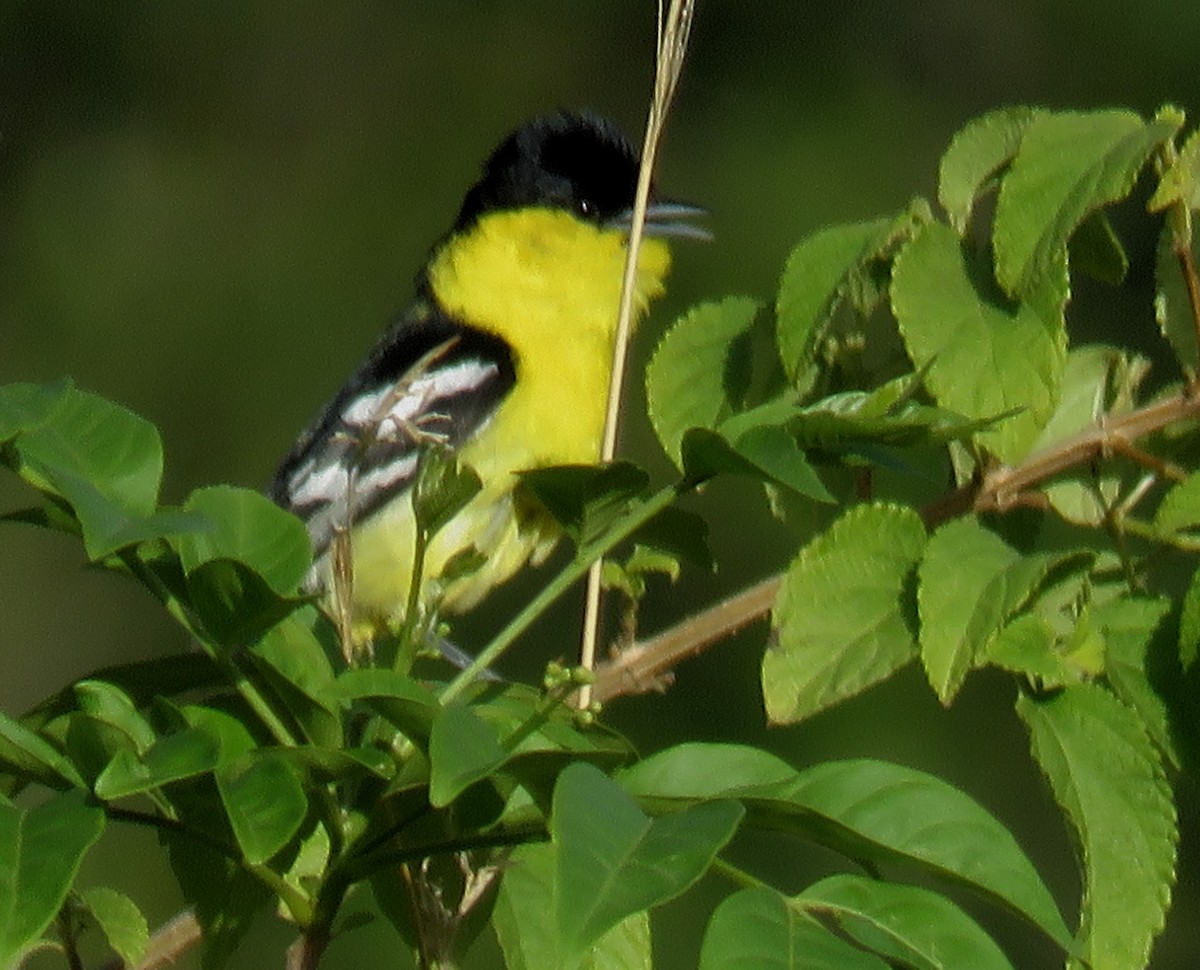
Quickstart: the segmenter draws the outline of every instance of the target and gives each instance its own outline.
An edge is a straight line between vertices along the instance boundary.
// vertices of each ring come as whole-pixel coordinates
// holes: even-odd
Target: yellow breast
[[[481,471],[510,472],[521,468],[597,460],[603,427],[619,298],[626,251],[624,232],[602,229],[559,210],[529,209],[484,215],[473,230],[445,247],[430,267],[430,282],[436,298],[451,315],[503,339],[514,352],[517,381],[488,434],[464,449],[464,458]],[[662,240],[647,239],[640,250],[636,311],[641,314],[651,299],[661,294],[670,254]]]
[[[559,210],[527,209],[484,214],[468,232],[454,237],[436,254],[427,273],[432,293],[445,311],[466,325],[498,336],[510,346],[515,366],[516,384],[486,425],[462,448],[462,457],[481,477],[484,489],[434,541],[425,562],[426,587],[431,590],[448,559],[474,544],[488,559],[479,571],[437,589],[444,609],[463,610],[475,604],[490,588],[508,578],[533,555],[544,553],[553,541],[546,522],[516,517],[512,493],[517,471],[550,465],[595,462],[599,458],[626,245],[624,232],[602,229]],[[413,531],[409,503],[402,498],[354,530],[355,613],[367,627],[390,626],[400,620],[412,577]],[[659,239],[646,239],[640,251],[635,306],[638,315],[661,291],[670,260],[667,246]]]

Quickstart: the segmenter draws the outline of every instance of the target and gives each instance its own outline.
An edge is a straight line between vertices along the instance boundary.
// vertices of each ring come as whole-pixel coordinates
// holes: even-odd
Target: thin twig
[[[743,591],[645,641],[632,645],[598,668],[593,686],[593,697],[601,703],[618,696],[656,691],[668,686],[672,670],[682,660],[700,653],[713,643],[728,636],[765,615],[770,610],[780,585],[781,576],[770,577]]]
[[[1200,418],[1200,393],[1190,387],[1176,395],[1100,423],[1034,454],[1015,467],[1001,466],[986,474],[973,499],[972,507],[975,512],[1005,511],[1016,497],[1038,484],[1066,470],[1118,452],[1127,453],[1135,441],[1179,421]]]
[[[203,930],[192,909],[185,909],[161,926],[150,938],[141,960],[133,970],[159,970],[172,965],[202,940]],[[123,970],[125,963],[118,958],[102,965],[101,970]]]
[[[1036,453],[1015,467],[1000,466],[921,510],[927,529],[968,513],[1001,512],[1031,505],[1046,506],[1046,498],[1034,488],[1060,473],[1118,453],[1140,458],[1144,465],[1148,454],[1134,446],[1135,441],[1178,422],[1200,418],[1200,388],[1190,387],[1176,395],[1110,419]],[[700,653],[714,643],[769,613],[782,578],[777,574],[647,640],[636,643],[597,669],[593,695],[603,701],[662,688],[672,669],[682,660]],[[1162,462],[1162,471],[1174,471],[1174,466]]]
[[[1200,353],[1200,274],[1198,274],[1192,250],[1190,227],[1187,235],[1181,238],[1177,234],[1174,241],[1174,248],[1186,286],[1192,315],[1198,353]]]
[[[636,512],[623,519],[599,540],[579,552],[574,560],[570,563],[496,635],[468,666],[461,671],[440,695],[441,704],[448,705],[470,687],[548,607],[585,575],[593,554],[599,556],[627,539],[678,498],[675,487],[665,487],[641,502]]]
[[[186,630],[264,725],[281,747],[295,747],[297,743],[290,730],[262,693],[235,661],[228,650],[218,649],[188,610],[147,562],[127,550],[119,554],[122,562]]]
[[[84,970],[84,966],[78,951],[78,943],[74,925],[75,915],[72,911],[72,907],[64,906],[58,913],[57,922],[62,948],[70,970]]]
[[[664,22],[662,4],[659,0],[655,88],[650,107],[642,150],[637,189],[634,202],[614,343],[605,422],[600,458],[601,462],[611,462],[615,455],[629,343],[631,337],[639,252],[645,221],[656,154],[670,106],[681,74],[693,20],[694,0],[673,0]],[[579,664],[588,671],[594,667],[600,615],[602,562],[597,559],[588,573]],[[591,685],[584,685],[579,694],[579,708],[586,709],[591,703]]]
[[[1156,477],[1169,480],[1178,483],[1184,481],[1188,476],[1188,472],[1178,465],[1142,449],[1132,443],[1118,439],[1112,443],[1113,454],[1122,456],[1154,473]]]
[[[323,929],[319,930],[311,929],[302,933],[289,947],[287,951],[285,964],[286,970],[315,970],[329,942],[328,932]]]

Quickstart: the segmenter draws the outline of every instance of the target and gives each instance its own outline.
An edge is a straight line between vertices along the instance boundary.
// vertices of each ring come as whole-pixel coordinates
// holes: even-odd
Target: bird
[[[558,465],[593,464],[599,461],[623,273],[639,168],[639,155],[614,123],[589,112],[563,111],[529,120],[506,136],[485,160],[478,180],[469,188],[449,232],[434,244],[415,281],[415,296],[287,453],[269,485],[268,496],[305,522],[314,558],[305,585],[357,646],[401,627],[413,606],[428,614],[464,613],[526,564],[542,562],[559,537],[555,522],[517,487],[519,472]],[[706,211],[652,194],[635,278],[635,318],[662,294],[671,261],[668,238],[708,238],[709,232],[694,221]],[[427,543],[419,563],[412,493],[425,455],[446,453],[479,476],[478,491]],[[339,591],[350,591],[350,603],[335,603]]]

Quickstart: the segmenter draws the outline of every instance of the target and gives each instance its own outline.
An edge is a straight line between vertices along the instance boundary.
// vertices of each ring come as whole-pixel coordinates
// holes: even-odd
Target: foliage
[[[0,965],[44,946],[74,951],[80,929],[96,926],[123,961],[137,963],[149,937],[136,903],[111,889],[74,886],[82,857],[113,823],[155,828],[203,933],[204,965],[220,966],[255,916],[275,906],[299,931],[291,965],[315,966],[353,895],[370,893],[424,966],[451,966],[482,933],[494,934],[510,968],[649,967],[656,909],[711,873],[731,885],[698,941],[701,967],[1010,967],[1009,959],[960,901],[969,893],[1016,914],[1074,965],[1110,970],[1144,966],[1169,908],[1178,841],[1170,776],[1196,768],[1200,497],[1193,429],[1200,410],[1194,377],[1200,310],[1190,223],[1200,177],[1194,136],[1176,148],[1184,117],[1172,108],[1147,121],[1125,110],[1081,113],[1012,108],[970,121],[941,159],[940,219],[923,199],[894,216],[827,229],[800,243],[786,265],[772,317],[745,297],[698,306],[670,328],[647,371],[650,418],[680,474],[660,488],[633,466],[539,470],[523,483],[575,545],[565,569],[453,680],[409,668],[417,641],[344,662],[335,630],[300,590],[310,559],[303,526],[256,493],[222,486],[199,489],[178,509],[159,505],[162,447],[147,421],[68,384],[0,387],[0,460],[33,489],[34,503],[3,518],[77,535],[90,562],[141,584],[196,641],[198,653],[95,672],[19,717],[0,713]],[[768,718],[794,724],[918,662],[947,706],[980,667],[1010,672],[1035,759],[1076,839],[1083,890],[1075,932],[1017,840],[972,797],[931,775],[873,759],[795,768],[756,748],[684,743],[640,760],[627,742],[568,705],[582,675],[554,667],[538,689],[477,676],[600,556],[613,552],[612,584],[636,601],[649,571],[674,574],[681,559],[707,563],[702,526],[674,500],[720,474],[764,491],[783,528],[821,508],[826,527],[804,540],[779,582],[761,674]],[[1145,362],[1127,347],[1073,346],[1066,323],[1073,273],[1119,282],[1128,261],[1105,213],[1150,172],[1159,178],[1149,208],[1164,213],[1156,316],[1177,355],[1185,383],[1144,393]],[[801,888],[771,885],[731,862],[730,840],[752,829],[826,848],[845,860],[844,870]],[[431,484],[426,510],[458,506]]]

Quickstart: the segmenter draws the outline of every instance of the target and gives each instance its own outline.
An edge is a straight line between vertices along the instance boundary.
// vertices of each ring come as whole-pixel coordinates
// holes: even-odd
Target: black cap
[[[568,210],[587,220],[603,225],[630,209],[635,197],[639,160],[631,144],[614,124],[603,118],[585,113],[562,112],[530,121],[509,135],[492,153],[483,166],[482,178],[468,191],[454,228],[458,232],[468,227],[484,212],[535,206]]]

